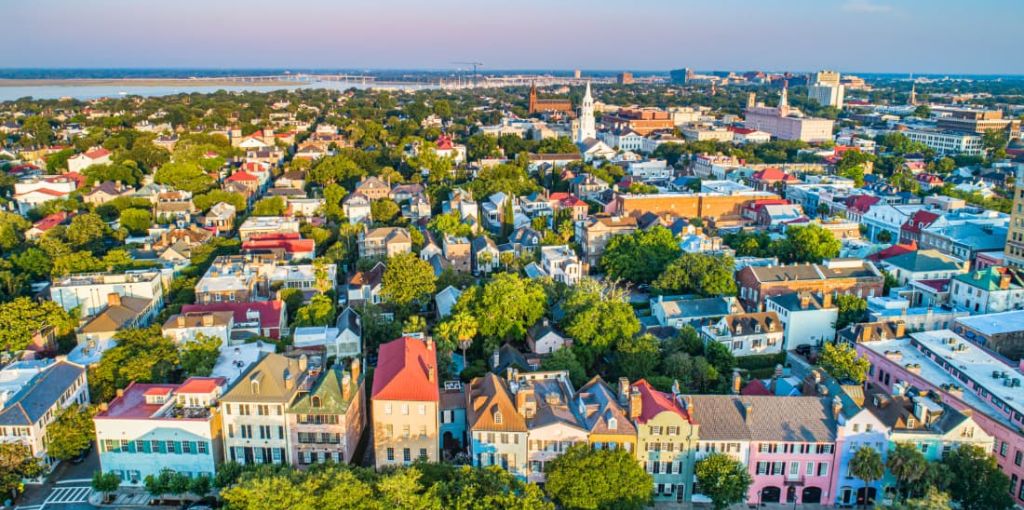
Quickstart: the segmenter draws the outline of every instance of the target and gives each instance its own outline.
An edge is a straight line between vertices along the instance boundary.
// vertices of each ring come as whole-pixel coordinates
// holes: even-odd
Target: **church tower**
[[[909,97],[909,105],[913,106],[917,106],[916,89],[916,83],[913,83],[912,86]]]
[[[535,83],[531,83],[531,86],[529,94],[529,98],[528,113],[535,113],[537,110],[537,92]]]
[[[588,81],[585,94],[582,100],[580,111],[578,132],[575,142],[580,143],[590,138],[596,138],[596,134],[593,99],[591,93],[590,81]]]
[[[788,80],[784,82],[779,101],[778,108],[779,112],[781,116],[786,116],[789,114],[788,93]]]

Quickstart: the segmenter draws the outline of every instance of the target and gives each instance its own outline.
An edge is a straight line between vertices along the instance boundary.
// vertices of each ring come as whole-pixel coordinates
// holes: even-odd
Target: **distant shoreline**
[[[208,78],[101,78],[94,79],[84,78],[50,79],[6,79],[0,78],[0,87],[31,87],[46,86],[69,87],[94,86],[124,86],[147,87],[188,86],[221,86],[242,87],[247,86],[274,87],[303,86],[306,82],[278,79],[254,81],[247,81],[238,79]]]

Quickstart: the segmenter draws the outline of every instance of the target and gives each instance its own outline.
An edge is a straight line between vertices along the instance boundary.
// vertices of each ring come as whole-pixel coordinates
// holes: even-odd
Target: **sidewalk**
[[[90,504],[99,507],[111,507],[115,508],[138,507],[149,507],[150,496],[144,489],[132,488],[122,488],[114,493],[114,497],[110,503],[104,504],[102,501],[102,494],[94,491],[90,496],[88,500]]]

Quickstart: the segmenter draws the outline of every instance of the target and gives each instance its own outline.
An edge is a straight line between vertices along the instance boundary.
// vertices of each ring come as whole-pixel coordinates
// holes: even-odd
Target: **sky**
[[[806,71],[832,69],[849,72],[1024,74],[1024,0],[361,0],[0,0],[0,67],[67,68],[334,68],[357,69],[455,69],[458,61],[480,61],[486,69],[664,70],[686,67],[702,70]]]

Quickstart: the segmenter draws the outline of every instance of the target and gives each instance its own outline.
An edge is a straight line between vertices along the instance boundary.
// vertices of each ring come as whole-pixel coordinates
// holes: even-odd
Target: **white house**
[[[69,172],[80,173],[87,168],[94,165],[107,164],[111,163],[111,151],[104,148],[95,148],[91,150],[68,158],[67,162]]]
[[[726,315],[715,324],[702,326],[701,333],[706,342],[719,342],[728,347],[734,356],[739,357],[753,355],[777,354],[783,351],[783,327],[776,313],[772,312],[757,312]]]
[[[765,310],[776,313],[783,327],[783,350],[791,350],[801,345],[817,345],[834,340],[836,335],[836,323],[838,319],[838,308],[833,303],[831,294],[819,295],[808,293],[791,293],[765,298]]]

